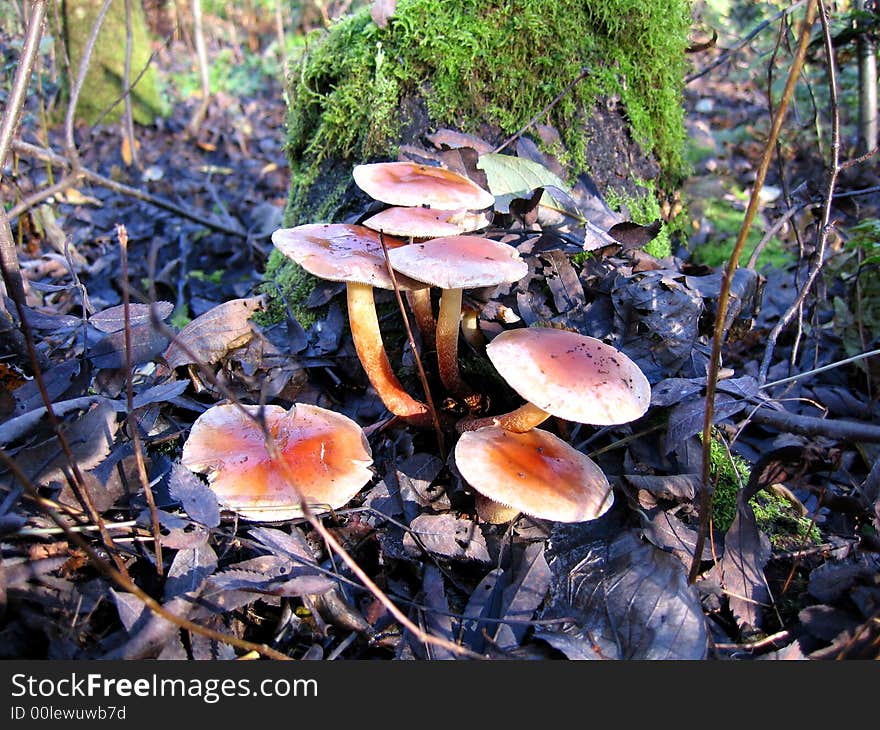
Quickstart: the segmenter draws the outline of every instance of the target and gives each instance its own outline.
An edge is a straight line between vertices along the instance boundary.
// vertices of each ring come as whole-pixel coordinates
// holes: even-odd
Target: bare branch
[[[777,109],[773,117],[769,134],[758,169],[743,223],[723,275],[717,305],[712,345],[712,351],[707,379],[703,434],[702,489],[700,493],[700,524],[693,559],[689,571],[688,582],[693,583],[698,575],[700,559],[705,542],[713,490],[709,471],[710,465],[709,451],[711,444],[714,415],[714,402],[720,367],[722,345],[726,332],[725,325],[732,282],[753,221],[759,204],[759,195],[772,159],[777,139],[804,60],[817,9],[816,3],[809,2],[801,29],[797,50]]]

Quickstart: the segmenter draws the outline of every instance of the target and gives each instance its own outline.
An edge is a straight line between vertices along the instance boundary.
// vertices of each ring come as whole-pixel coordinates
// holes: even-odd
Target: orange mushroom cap
[[[421,206],[445,210],[471,209],[480,210],[494,205],[494,196],[466,177],[446,169],[405,161],[357,165],[353,168],[353,176],[357,185],[374,199],[396,206]]]
[[[359,225],[318,223],[279,229],[273,232],[272,241],[282,254],[293,260],[314,276],[326,280],[359,283],[390,290],[394,288],[385,263],[384,255],[378,232]],[[402,290],[422,289],[426,286],[405,276],[396,276],[398,287]],[[408,244],[401,239],[385,236],[384,241],[389,251],[398,247],[404,247]]]
[[[451,211],[420,207],[406,207],[394,206],[384,210],[363,221],[363,226],[395,236],[418,238],[432,238],[455,235],[485,228],[491,222],[484,213],[473,213],[467,210],[455,210]]]
[[[613,493],[605,474],[591,459],[551,433],[537,428],[519,434],[492,425],[477,430],[465,432],[457,442],[454,453],[456,467],[468,484],[485,497],[534,517],[561,522],[579,522],[595,519],[608,510],[613,502]]]
[[[206,474],[221,505],[246,519],[258,521],[282,521],[302,516],[299,497],[315,510],[338,509],[348,503],[372,477],[372,455],[363,431],[357,423],[344,415],[309,404],[295,404],[289,411],[275,404],[263,407],[266,426],[274,441],[279,459],[284,461],[283,467],[271,459],[261,430],[254,418],[261,410],[260,406],[243,406],[244,411],[230,403],[211,407],[196,419],[183,449],[181,463],[193,472]],[[288,477],[296,478],[295,485],[289,482]]]
[[[650,406],[651,392],[649,381],[639,367],[623,353],[597,339],[565,330],[534,327],[508,330],[495,337],[486,347],[487,355],[500,375],[523,398],[544,411],[561,419],[594,425],[610,425],[627,423],[641,417]]]
[[[528,266],[513,246],[479,236],[459,235],[438,238],[389,250],[388,256],[393,268],[411,278],[444,289],[458,289],[477,288],[518,281],[528,273]]]

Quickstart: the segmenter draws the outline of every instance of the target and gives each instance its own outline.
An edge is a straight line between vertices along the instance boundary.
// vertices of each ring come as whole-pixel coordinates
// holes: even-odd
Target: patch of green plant
[[[714,231],[711,239],[695,247],[691,253],[692,260],[696,263],[712,267],[724,266],[731,255],[744,218],[744,211],[728,200],[721,198],[711,198],[699,202],[703,216],[712,224]],[[768,266],[775,268],[783,268],[794,262],[794,255],[785,248],[781,240],[774,235],[763,249],[757,260],[757,268]],[[744,252],[744,258],[748,257],[764,236],[757,219],[748,232]]]
[[[381,30],[371,21],[368,8],[341,21],[308,52],[292,77],[288,148],[291,158],[307,157],[318,163],[326,154],[363,159],[384,151],[398,136],[397,104],[402,96],[431,80],[425,91],[429,114],[439,124],[456,124],[478,134],[483,123],[496,124],[505,134],[515,132],[580,74],[582,59],[596,59],[587,77],[559,102],[549,115],[582,170],[588,165],[579,114],[601,96],[620,97],[637,141],[656,154],[664,169],[675,175],[683,166],[682,84],[689,20],[688,3],[681,1],[593,0],[588,2],[537,0],[517,0],[502,5],[486,0],[402,0],[387,27]]]
[[[864,351],[868,343],[874,342],[880,333],[880,279],[876,276],[880,261],[880,219],[870,218],[861,221],[847,230],[847,238],[841,251],[827,262],[829,276],[841,281],[844,287],[844,296],[834,296],[834,328],[841,340],[847,355],[852,356]],[[867,370],[867,364],[863,361],[858,363],[858,367]]]
[[[339,220],[351,181],[348,171],[354,164],[396,154],[397,144],[407,140],[400,113],[401,100],[414,97],[423,98],[432,123],[482,135],[489,124],[508,134],[520,129],[582,73],[582,62],[591,63],[589,74],[560,99],[545,119],[559,131],[574,173],[589,169],[584,115],[601,99],[619,98],[635,141],[656,156],[670,181],[684,172],[683,77],[690,16],[687,1],[635,0],[517,0],[501,4],[488,0],[401,0],[386,28],[380,29],[371,20],[368,6],[338,21],[329,32],[317,30],[306,38],[307,50],[290,66],[288,128],[285,148],[291,169],[291,184],[284,226]],[[281,270],[277,251],[269,257],[272,272]]]
[[[262,53],[252,53],[243,49],[243,59],[237,59],[232,49],[223,47],[212,59],[209,69],[209,89],[212,94],[223,93],[238,97],[255,95],[270,79],[277,79],[281,73],[277,55],[270,49]],[[198,69],[193,67],[171,77],[171,83],[181,98],[186,99],[201,93],[201,83]]]
[[[606,194],[606,201],[611,209],[619,212],[625,210],[632,222],[642,225],[647,225],[662,218],[661,210],[654,181],[637,179],[636,184],[645,191],[643,195],[637,196],[631,196],[609,189]],[[679,226],[677,222],[663,224],[657,236],[644,247],[645,252],[657,258],[665,258],[671,254],[672,248],[670,235],[672,227]],[[683,216],[679,214],[675,221],[681,221]]]
[[[802,516],[789,500],[772,491],[761,490],[748,501],[753,510],[758,528],[768,535],[772,546],[777,549],[785,550],[808,543],[817,544],[821,542],[821,533],[808,517]],[[727,532],[736,517],[739,490],[748,482],[751,466],[743,457],[732,453],[720,439],[713,437],[710,446],[710,475],[715,485],[712,507],[712,518],[714,529],[720,533]]]
[[[273,250],[267,261],[264,279],[259,291],[268,295],[265,310],[255,313],[254,320],[263,327],[283,320],[288,306],[292,315],[303,328],[307,329],[318,320],[315,312],[305,306],[318,281],[302,268],[281,255],[277,250]]]
[[[216,270],[210,273],[207,273],[198,269],[189,271],[188,276],[190,278],[199,281],[208,282],[214,284],[219,284],[222,282],[222,278],[224,274],[224,270]]]

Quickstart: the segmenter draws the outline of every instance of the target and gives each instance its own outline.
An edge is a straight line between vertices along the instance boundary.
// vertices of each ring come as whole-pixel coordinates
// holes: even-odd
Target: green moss
[[[276,249],[268,259],[264,278],[265,282],[260,288],[261,293],[269,294],[266,309],[256,314],[254,318],[258,323],[265,326],[283,320],[288,306],[292,315],[305,330],[317,320],[316,313],[304,306],[314,290],[317,280],[300,267],[288,261]]]
[[[616,211],[626,210],[631,221],[641,225],[648,225],[662,217],[654,181],[636,180],[636,184],[645,191],[643,195],[637,196],[631,196],[609,189],[606,194],[606,201],[611,208]],[[658,235],[644,247],[645,252],[657,258],[664,258],[671,255],[672,249],[670,234],[671,225],[664,222]],[[681,221],[684,217],[680,213],[676,220]]]
[[[83,90],[79,98],[77,117],[92,125],[110,109],[102,121],[111,122],[119,119],[124,109],[122,98],[124,71],[126,29],[125,7],[122,2],[112,3],[104,19],[91,59]],[[150,64],[151,44],[141,3],[131,3],[132,34],[131,79],[132,83],[146,67],[132,90],[132,108],[134,120],[140,124],[152,124],[157,116],[166,115],[168,110],[159,90],[158,77],[155,66]],[[78,67],[87,41],[101,4],[87,0],[65,0],[63,7],[64,28],[63,36],[74,73]]]
[[[722,198],[710,198],[700,201],[703,217],[710,222],[714,230],[709,240],[694,249],[691,255],[693,262],[712,267],[724,266],[729,259],[744,218],[744,210],[729,200]],[[776,268],[783,268],[795,261],[793,254],[785,248],[782,242],[774,235],[758,257],[757,264],[758,269],[768,266]],[[757,219],[748,232],[742,262],[744,263],[765,234],[760,223]]]
[[[403,95],[422,89],[431,118],[438,124],[453,124],[477,133],[485,122],[509,134],[518,129],[580,74],[583,62],[591,63],[589,75],[551,111],[550,117],[582,170],[587,164],[579,112],[602,97],[620,97],[638,142],[655,153],[665,169],[674,173],[682,168],[684,138],[681,93],[689,18],[687,2],[623,0],[518,0],[502,3],[479,0],[402,0],[386,29],[375,27],[366,9],[341,21],[302,58],[291,83],[288,152],[294,160],[304,156],[318,162],[326,155],[363,158],[386,152],[398,135],[397,103]]]
[[[352,165],[372,159],[394,157],[401,141],[409,141],[407,125],[450,126],[481,136],[489,127],[506,135],[519,130],[579,76],[585,64],[591,72],[560,100],[543,120],[559,130],[573,174],[589,169],[584,115],[600,100],[619,99],[635,140],[658,159],[666,180],[676,179],[685,170],[682,92],[690,17],[688,0],[513,0],[505,3],[488,0],[400,0],[387,28],[379,29],[371,20],[368,7],[338,21],[329,32],[317,31],[308,38],[305,52],[291,68],[286,152],[291,164],[291,190],[284,223],[288,226],[344,219]],[[402,101],[423,99],[424,108],[410,108],[401,116]],[[277,270],[277,254],[269,264]]]
[[[801,515],[787,499],[773,491],[762,490],[749,500],[759,529],[768,535],[774,548],[783,550],[801,548],[805,543],[818,544],[822,541],[820,532],[810,519]],[[712,518],[714,530],[719,533],[724,533],[730,528],[736,515],[739,489],[747,483],[751,468],[747,461],[738,455],[730,453],[724,443],[719,438],[713,438],[710,447],[710,475],[715,485],[712,508]]]

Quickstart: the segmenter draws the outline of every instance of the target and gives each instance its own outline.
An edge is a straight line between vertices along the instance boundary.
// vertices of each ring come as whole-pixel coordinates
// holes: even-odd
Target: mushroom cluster
[[[554,434],[536,427],[551,417],[599,426],[624,424],[642,417],[650,404],[650,386],[644,374],[625,354],[599,340],[566,330],[542,327],[517,328],[500,333],[486,347],[486,355],[499,375],[526,403],[509,413],[479,417],[483,394],[466,383],[459,372],[458,351],[463,289],[517,282],[529,269],[515,247],[471,232],[489,224],[485,212],[494,202],[493,196],[465,177],[444,169],[408,162],[389,162],[355,166],[353,176],[358,186],[375,199],[391,206],[356,225],[334,223],[308,224],[276,230],[271,237],[276,248],[317,278],[345,282],[352,340],[366,376],[387,409],[407,424],[425,428],[438,422],[426,404],[406,391],[394,372],[385,349],[373,298],[373,287],[405,291],[420,330],[423,354],[436,350],[437,375],[445,393],[466,405],[469,413],[456,424],[455,467],[477,494],[477,512],[485,521],[506,521],[520,513],[552,521],[573,522],[596,519],[613,505],[612,487],[598,465]],[[276,406],[263,408],[264,430],[247,425],[252,407],[215,406],[198,419],[184,450],[183,463],[192,470],[207,473],[222,503],[249,519],[287,519],[302,512],[299,500],[336,509],[352,498],[370,478],[371,455],[365,437],[353,421],[337,414],[338,435],[317,425],[320,408],[298,404],[288,413]],[[273,461],[264,442],[266,429],[279,444]],[[438,314],[434,316],[430,288],[440,289]],[[319,476],[330,485],[330,492],[318,492]],[[347,464],[348,473],[329,460],[332,456]],[[272,464],[281,459],[280,472]]]

